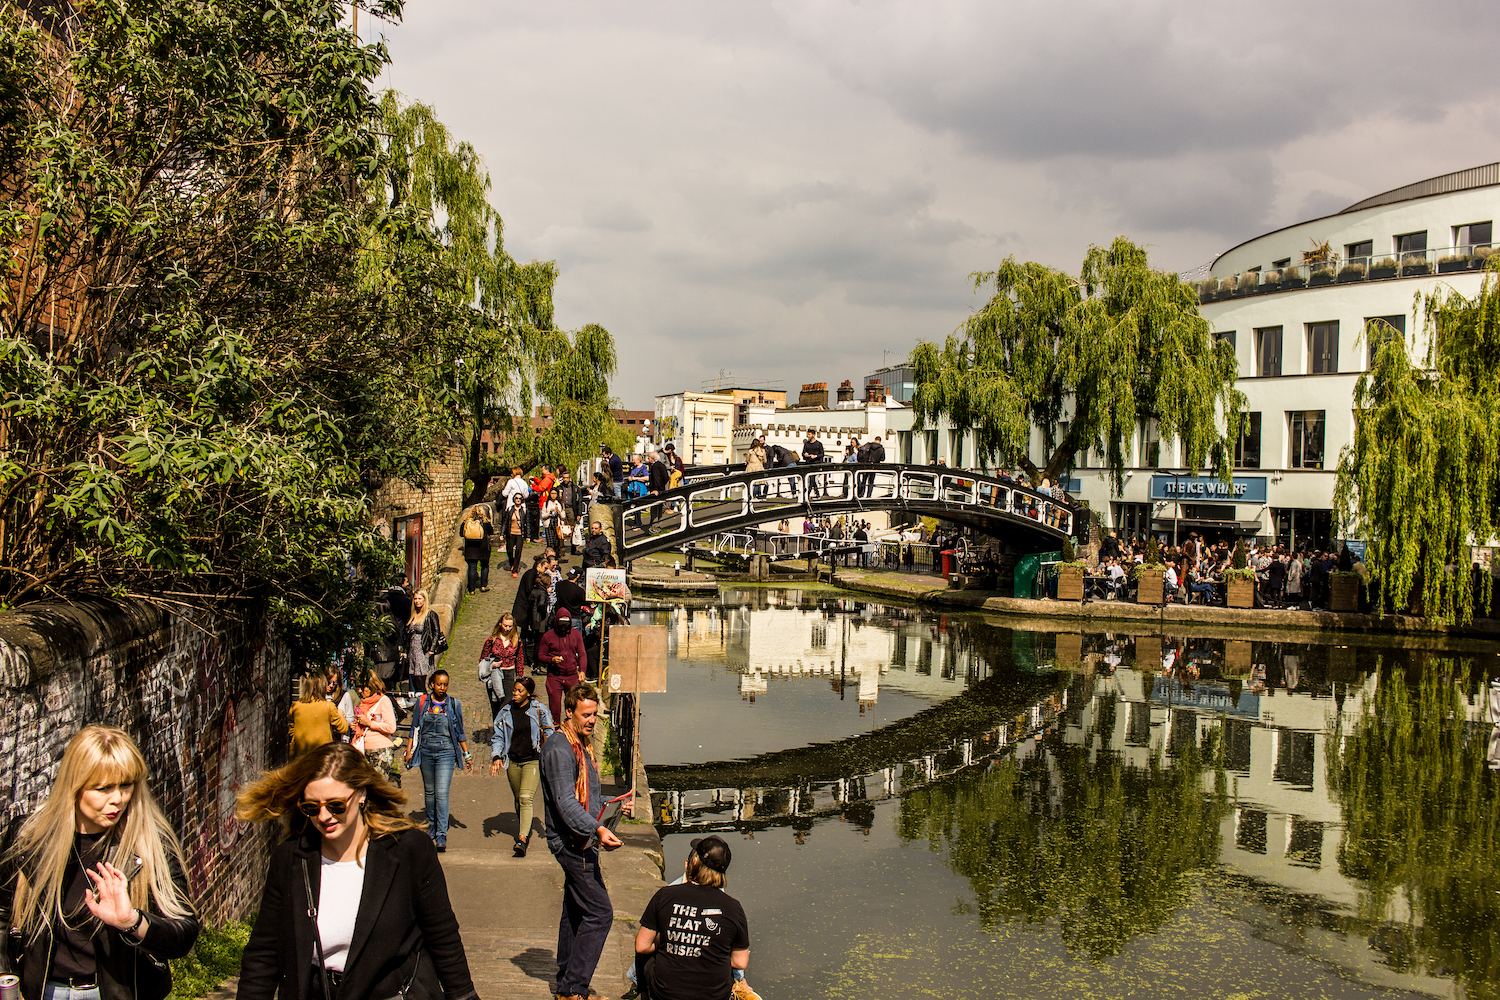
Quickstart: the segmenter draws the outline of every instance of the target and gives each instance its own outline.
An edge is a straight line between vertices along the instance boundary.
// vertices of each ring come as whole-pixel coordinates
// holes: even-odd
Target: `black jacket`
[[[612,554],[612,548],[608,537],[603,534],[596,536],[590,536],[584,547],[583,556],[583,564],[585,568],[603,567]]]
[[[164,998],[171,984],[166,960],[183,957],[191,951],[201,928],[196,916],[172,919],[157,913],[150,899],[146,908],[148,928],[142,941],[107,926],[95,937],[95,960],[101,1000],[133,1000],[138,997]],[[41,1000],[54,942],[50,931],[45,929],[27,947],[13,933],[0,959],[4,972],[14,972],[13,963],[19,962],[20,988],[24,1000]],[[8,860],[0,874],[0,926],[8,929],[12,926],[14,900],[20,866]],[[192,898],[184,873],[174,857],[170,862],[172,879],[184,899]],[[19,829],[19,821],[12,826],[12,834]]]
[[[773,467],[788,467],[797,464],[797,458],[796,454],[779,445],[774,445],[767,451]]]
[[[477,997],[434,843],[420,830],[411,829],[371,840],[365,857],[366,875],[349,954],[338,995],[341,1000],[382,1000],[396,996],[417,971],[408,1000],[466,1000]],[[300,1000],[309,996],[316,959],[314,932],[301,872],[304,861],[314,897],[319,896],[321,875],[320,838],[315,832],[281,843],[273,853],[257,919],[243,954],[237,998],[246,1000]]]
[[[513,603],[512,614],[517,624],[523,627],[528,626],[531,605],[530,600],[530,592],[536,584],[537,572],[534,567],[527,570],[521,574],[517,592]]]
[[[661,493],[667,491],[670,480],[670,472],[667,466],[659,460],[648,465],[648,493]]]

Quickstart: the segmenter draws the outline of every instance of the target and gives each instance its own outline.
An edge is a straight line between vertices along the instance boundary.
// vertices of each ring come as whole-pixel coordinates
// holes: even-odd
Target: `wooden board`
[[[609,634],[608,693],[661,693],[666,691],[666,669],[668,632],[666,626],[610,626]]]

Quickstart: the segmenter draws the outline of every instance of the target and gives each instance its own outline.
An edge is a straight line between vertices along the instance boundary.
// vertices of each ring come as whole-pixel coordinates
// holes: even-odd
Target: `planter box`
[[[1224,676],[1241,676],[1248,675],[1252,668],[1252,649],[1251,642],[1246,640],[1226,640],[1225,645]]]
[[[1227,584],[1228,592],[1227,606],[1231,608],[1253,608],[1254,602],[1255,581],[1249,580],[1229,580]]]
[[[1366,274],[1364,270],[1345,269],[1339,272],[1336,279],[1336,283],[1348,283],[1366,280]]]
[[[1307,281],[1299,276],[1283,280],[1282,287],[1285,290],[1291,290],[1303,288],[1307,285]]]
[[[1337,612],[1359,612],[1360,578],[1354,575],[1334,575],[1330,576],[1331,591],[1330,596],[1330,610]]]
[[[1083,576],[1075,570],[1063,570],[1058,572],[1057,583],[1057,599],[1067,601],[1081,601],[1083,597]]]
[[[1457,260],[1459,261],[1438,262],[1438,273],[1442,274],[1451,273],[1469,270],[1472,266],[1472,262],[1468,260]]]
[[[1140,572],[1138,579],[1137,603],[1157,605],[1164,603],[1164,571],[1158,570]]]
[[[1417,265],[1409,265],[1403,266],[1401,270],[1402,276],[1419,276],[1432,273],[1430,265],[1424,263]]]
[[[1076,668],[1082,660],[1082,633],[1059,633],[1056,637],[1056,665],[1060,668]]]
[[[1394,267],[1372,267],[1368,273],[1371,280],[1391,278],[1396,277],[1397,269]]]
[[[1329,273],[1319,273],[1311,276],[1309,283],[1309,287],[1317,287],[1332,284],[1335,279],[1333,274]]]

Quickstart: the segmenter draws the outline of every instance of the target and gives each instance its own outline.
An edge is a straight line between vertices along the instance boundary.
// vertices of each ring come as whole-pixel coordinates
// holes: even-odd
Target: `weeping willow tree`
[[[1407,343],[1397,336],[1383,336],[1372,368],[1358,379],[1355,391],[1356,420],[1353,441],[1341,451],[1334,500],[1336,518],[1370,543],[1369,567],[1379,586],[1379,605],[1392,611],[1412,601],[1429,617],[1443,621],[1470,622],[1477,598],[1487,608],[1492,597],[1488,574],[1475,594],[1471,547],[1494,539],[1500,499],[1500,290],[1491,271],[1472,300],[1455,291],[1436,291],[1417,298],[1429,339],[1424,366],[1413,365]]]
[[[1156,420],[1163,438],[1181,442],[1183,465],[1191,469],[1211,468],[1227,482],[1231,474],[1232,445],[1239,435],[1244,396],[1235,389],[1237,366],[1231,345],[1212,343],[1209,327],[1198,313],[1196,295],[1174,275],[1151,269],[1145,251],[1121,236],[1107,248],[1091,247],[1078,278],[1045,265],[1008,258],[997,270],[973,275],[975,290],[993,287],[993,296],[942,346],[921,342],[911,356],[917,383],[913,404],[917,429],[946,416],[955,427],[973,431],[980,458],[1022,467],[1033,482],[1059,478],[1085,447],[1103,455],[1116,493],[1122,489],[1138,422]],[[1033,426],[1040,430],[1043,446],[1039,463],[1029,455]]]
[[[502,217],[487,200],[492,183],[476,150],[467,142],[456,141],[429,105],[405,101],[389,90],[380,100],[380,128],[385,137],[381,171],[372,183],[371,196],[385,208],[369,232],[372,283],[385,284],[391,256],[386,247],[390,234],[411,226],[434,245],[430,283],[386,290],[437,299],[445,321],[432,331],[432,349],[412,359],[413,365],[428,365],[427,382],[463,414],[467,438],[466,477],[472,485],[467,502],[480,500],[500,466],[498,455],[486,454],[481,443],[486,430],[518,443],[507,455],[525,467],[541,461],[564,462],[580,459],[577,436],[592,434],[595,450],[605,427],[612,427],[608,381],[615,371],[615,347],[607,329],[592,323],[572,338],[553,326],[553,292],[558,273],[555,261],[518,262],[505,249]],[[518,418],[529,414],[537,392],[554,408],[554,425],[536,442],[515,434]]]
[[[1375,694],[1350,728],[1340,720],[1330,741],[1329,778],[1339,802],[1345,833],[1338,857],[1340,872],[1359,883],[1359,917],[1369,926],[1387,928],[1388,960],[1397,969],[1456,976],[1463,984],[1464,997],[1500,998],[1500,795],[1486,758],[1488,740],[1476,737],[1463,691],[1468,673],[1456,662],[1440,659],[1427,663],[1413,691],[1401,669],[1385,667]]]

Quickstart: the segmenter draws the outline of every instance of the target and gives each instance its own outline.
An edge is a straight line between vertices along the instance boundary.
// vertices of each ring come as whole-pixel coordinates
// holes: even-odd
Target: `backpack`
[[[462,531],[463,537],[470,540],[481,540],[484,536],[483,524],[478,518],[465,520]]]

